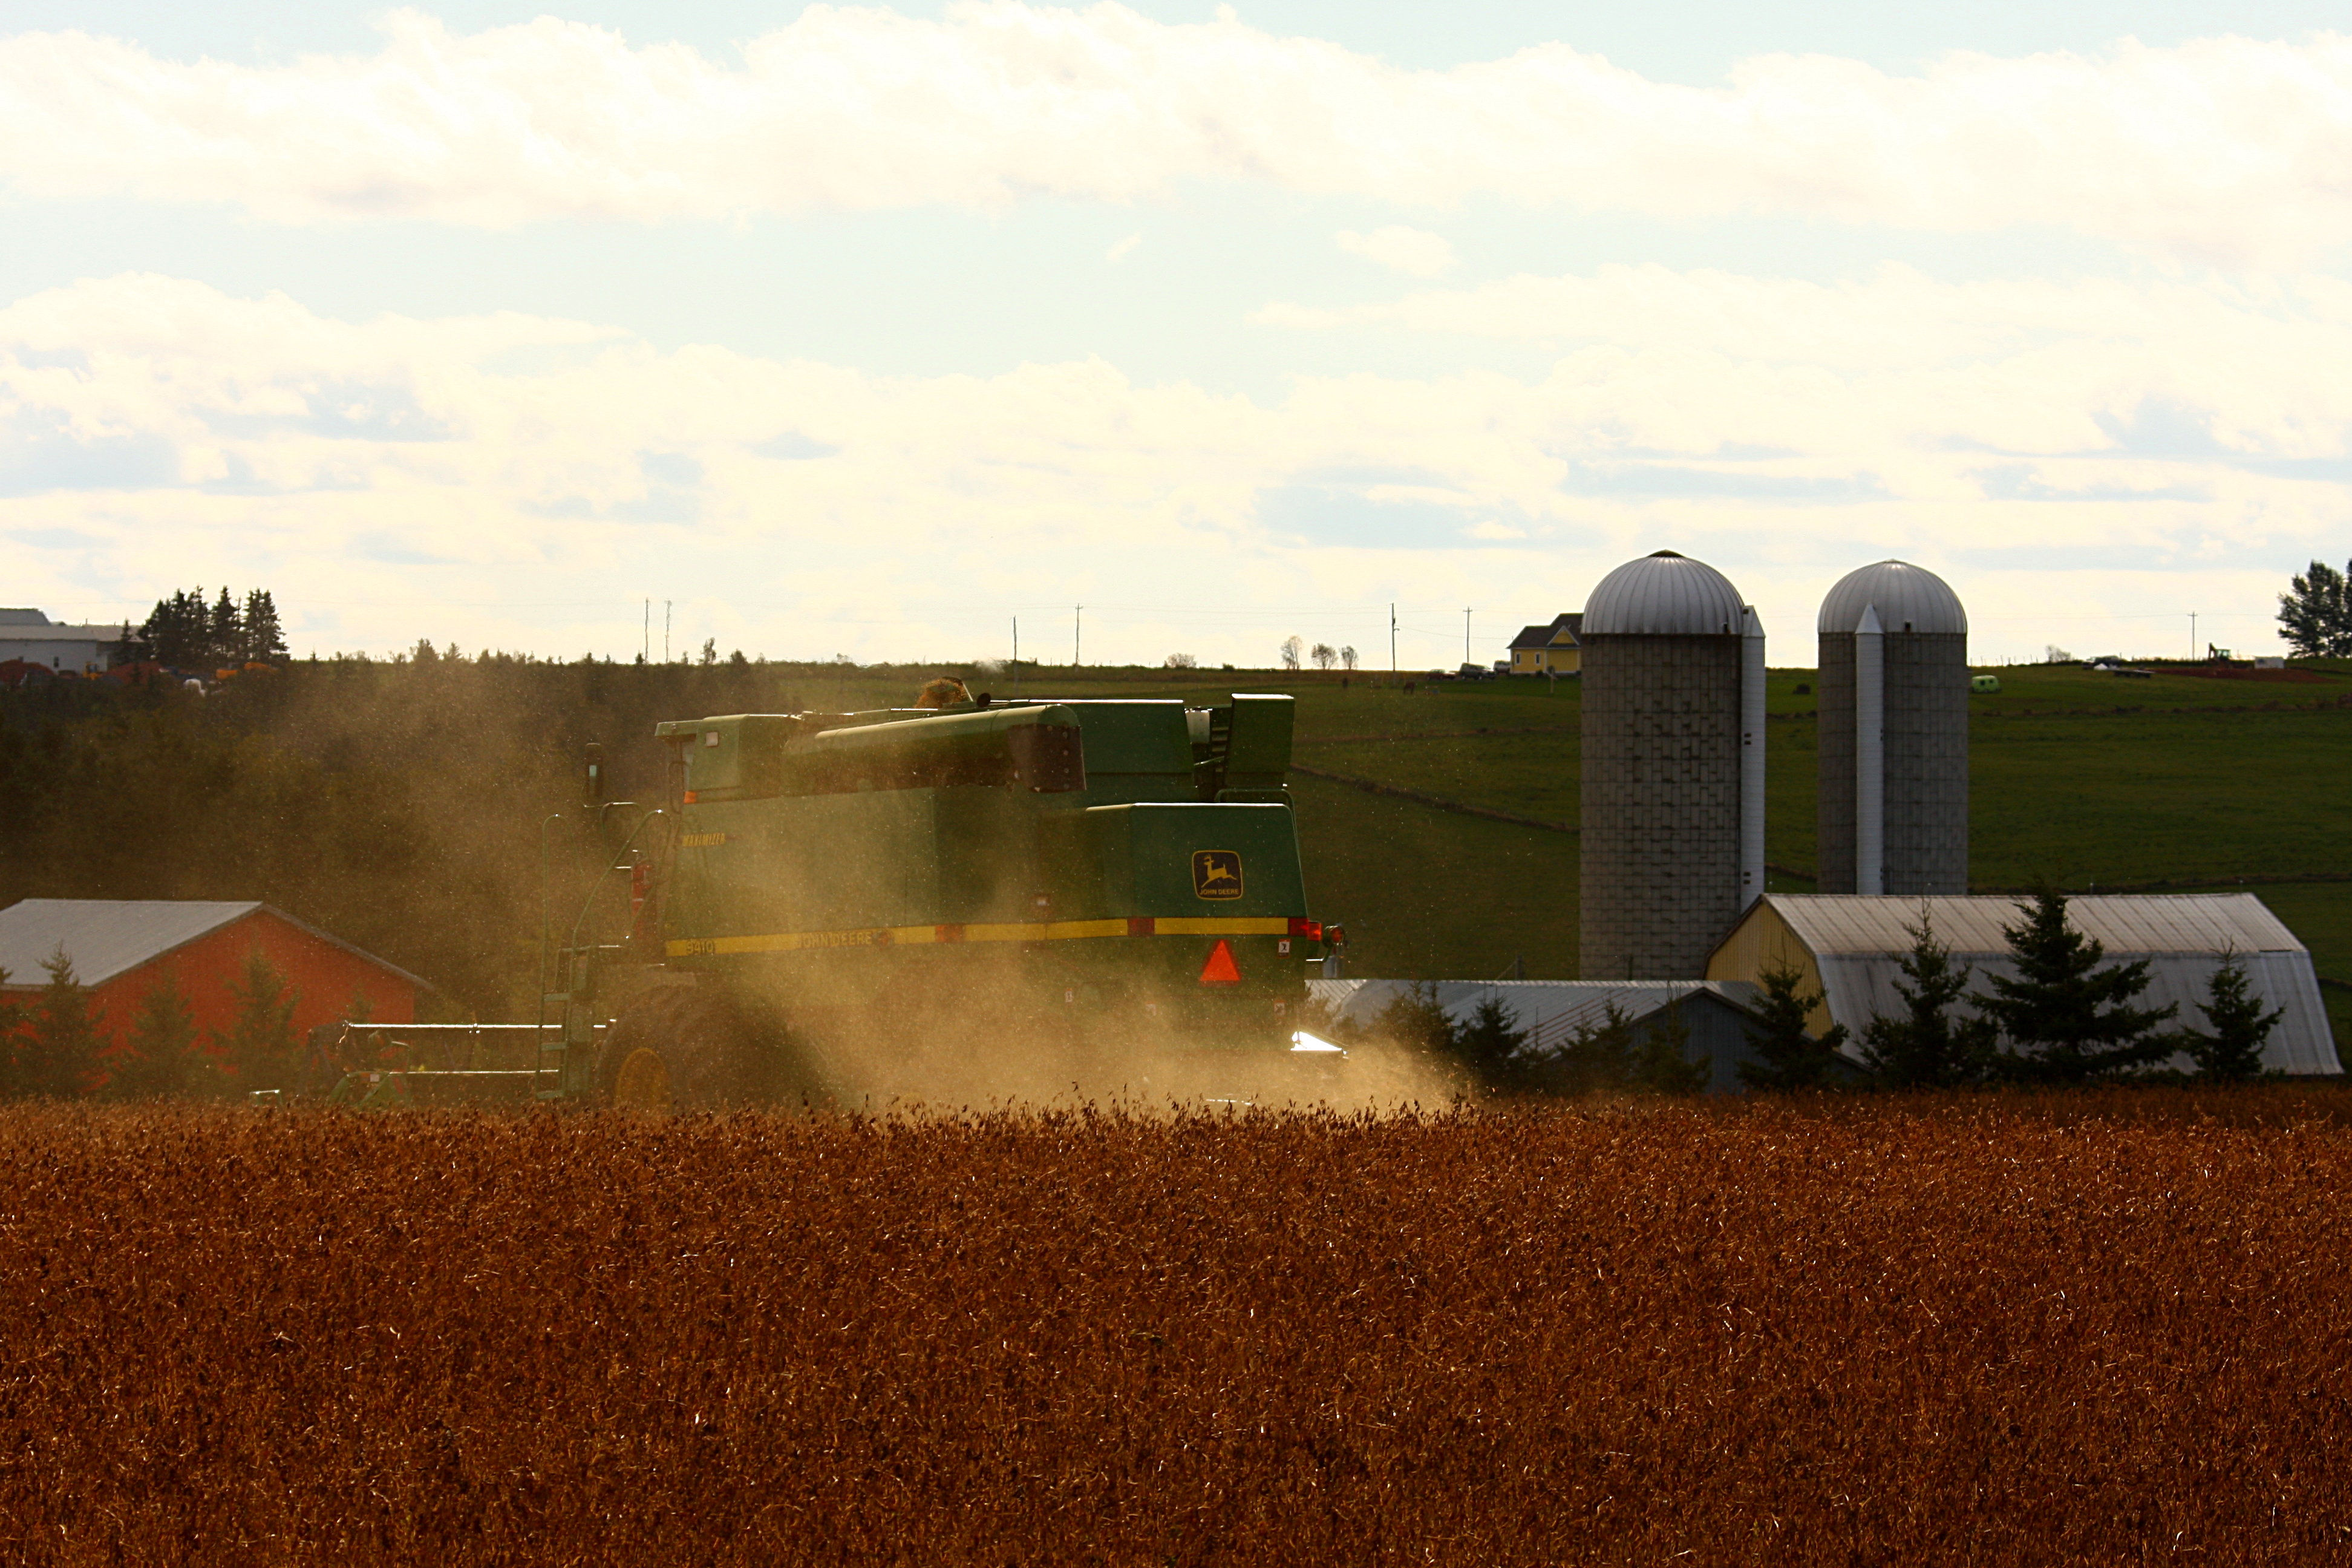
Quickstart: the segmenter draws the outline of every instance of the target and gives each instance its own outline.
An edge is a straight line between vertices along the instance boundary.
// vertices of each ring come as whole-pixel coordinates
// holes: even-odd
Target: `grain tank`
[[[1703,563],[1667,550],[1625,564],[1603,578],[1587,601],[1582,626],[1583,658],[1580,975],[1589,980],[1691,978],[1703,973],[1709,951],[1763,888],[1764,638],[1760,622],[1727,578]]]
[[[1832,587],[1819,612],[1818,887],[1822,893],[1958,896],[1969,891],[1969,673],[1966,614],[1955,592],[1934,573],[1891,559],[1857,569]]]

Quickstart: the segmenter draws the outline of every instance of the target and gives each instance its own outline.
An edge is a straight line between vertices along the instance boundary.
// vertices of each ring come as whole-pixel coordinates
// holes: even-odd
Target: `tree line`
[[[180,591],[156,603],[146,620],[135,629],[126,627],[119,653],[124,662],[153,661],[175,668],[201,669],[281,660],[288,656],[279,614],[268,589],[251,588],[239,601],[225,584],[208,604],[203,587]]]
[[[1763,993],[1743,1027],[1756,1060],[1740,1065],[1741,1080],[1754,1089],[1941,1089],[1999,1085],[2076,1086],[2150,1071],[2183,1052],[2206,1081],[2242,1082],[2263,1076],[2263,1049],[2284,1011],[2264,1011],[2242,962],[2225,956],[2199,1006],[2205,1026],[2176,1026],[2177,1007],[2136,1005],[2151,982],[2149,960],[2107,964],[2104,946],[2069,923],[2065,895],[2046,885],[2019,906],[2020,921],[2003,929],[2017,974],[1986,974],[1987,994],[1970,995],[1971,967],[1957,963],[1924,912],[1899,960],[1901,1013],[1870,1019],[1856,1041],[1843,1024],[1814,1035],[1810,1019],[1824,999],[1785,964],[1762,973]],[[1581,1026],[1558,1046],[1538,1050],[1508,1004],[1491,994],[1462,1020],[1450,1019],[1429,984],[1402,993],[1370,1025],[1357,1026],[1323,1012],[1309,1026],[1340,1043],[1385,1038],[1423,1057],[1446,1058],[1486,1092],[1557,1094],[1603,1091],[1684,1095],[1706,1089],[1708,1066],[1686,1058],[1690,1030],[1674,1005],[1647,1028],[1612,1002],[1600,1022]],[[1859,1046],[1858,1061],[1843,1052],[1850,1040]]]

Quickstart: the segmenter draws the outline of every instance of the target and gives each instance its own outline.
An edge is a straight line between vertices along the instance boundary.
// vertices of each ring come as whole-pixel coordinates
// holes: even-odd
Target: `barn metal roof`
[[[1529,1031],[1531,1044],[1540,1047],[1560,1043],[1579,1028],[1601,1025],[1612,1003],[1630,1020],[1641,1020],[1696,993],[1704,992],[1745,1009],[1761,992],[1754,984],[1737,981],[1650,982],[1498,981],[1434,983],[1437,1001],[1451,1021],[1464,1022],[1490,996],[1502,998],[1517,1016],[1517,1027]],[[1350,1023],[1369,1026],[1386,1006],[1411,989],[1415,982],[1388,979],[1309,979],[1309,996]]]
[[[1909,927],[1917,924],[1924,910],[1932,920],[1937,937],[1960,956],[1994,956],[2008,950],[2002,929],[2021,921],[2020,897],[1999,895],[1910,897],[1770,894],[1767,900],[1815,954],[1874,954],[1910,947]],[[2115,952],[2214,955],[2228,948],[2242,953],[2258,952],[2307,952],[2306,949],[2254,894],[2070,895],[2068,916],[2076,928]]]
[[[121,627],[47,623],[43,624],[0,624],[0,642],[26,643],[94,641],[110,643],[121,637]]]
[[[9,988],[37,986],[46,981],[40,966],[61,946],[73,962],[78,980],[86,986],[102,984],[261,910],[297,928],[429,990],[431,984],[318,928],[260,901],[25,900],[0,910],[0,969],[6,970]]]
[[[1822,635],[1854,632],[1866,607],[1875,606],[1882,627],[1888,633],[1967,633],[1965,610],[1957,594],[1936,574],[1901,561],[1888,560],[1856,569],[1835,584],[1822,601],[1817,626]]]
[[[2254,894],[2181,895],[2088,895],[2068,899],[2068,917],[2076,929],[2102,944],[2110,961],[2150,960],[2150,984],[2137,1005],[2178,1007],[2173,1026],[2205,1027],[2199,1005],[2209,999],[2208,984],[2225,954],[2234,955],[2249,975],[2249,991],[2283,1015],[2264,1049],[2267,1067],[2297,1073],[2342,1072],[2308,951]],[[1752,921],[1768,906],[1815,958],[1831,1017],[1858,1035],[1871,1018],[1900,1012],[1898,958],[1912,946],[1911,928],[1926,913],[1938,940],[1975,971],[1971,991],[1983,994],[1987,974],[2016,975],[2002,929],[2023,919],[2017,897],[2002,896],[1890,897],[1768,894],[1746,918]]]
[[[1714,567],[1666,550],[1623,564],[1605,576],[1593,590],[1583,611],[1582,635],[1739,635],[1745,605],[1737,588]]]

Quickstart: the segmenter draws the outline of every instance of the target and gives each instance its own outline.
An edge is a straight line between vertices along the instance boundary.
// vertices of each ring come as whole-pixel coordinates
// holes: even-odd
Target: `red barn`
[[[258,951],[286,979],[296,999],[292,1021],[296,1039],[314,1026],[349,1016],[355,1002],[364,1001],[373,1019],[387,1023],[415,1023],[418,997],[428,983],[263,902],[247,901],[24,900],[0,911],[0,968],[7,971],[3,989],[21,1001],[47,982],[41,964],[62,947],[90,995],[99,1031],[110,1051],[123,1041],[149,988],[170,974],[188,999],[200,1040],[231,1026],[237,1005],[228,987],[242,975],[248,955]]]

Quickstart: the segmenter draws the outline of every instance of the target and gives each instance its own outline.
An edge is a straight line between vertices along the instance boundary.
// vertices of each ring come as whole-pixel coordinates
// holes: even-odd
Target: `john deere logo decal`
[[[1192,854],[1192,872],[1196,895],[1202,900],[1221,900],[1240,899],[1243,895],[1243,869],[1241,858],[1237,852],[1223,850],[1198,850]]]

